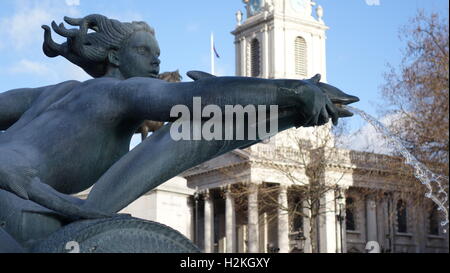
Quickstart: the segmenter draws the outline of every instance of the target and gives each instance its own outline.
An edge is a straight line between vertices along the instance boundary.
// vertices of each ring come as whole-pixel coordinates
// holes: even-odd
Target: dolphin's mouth
[[[345,94],[345,96],[339,97],[330,98],[331,102],[335,105],[338,111],[338,115],[341,117],[350,117],[354,114],[346,109],[345,110],[345,105],[350,105],[348,104],[354,103],[360,101],[360,99],[358,97]]]
[[[345,109],[345,104],[346,105],[360,101],[358,97],[347,94],[340,90],[334,87],[324,83],[316,83],[328,97],[331,101],[336,107],[338,111],[338,113],[337,113],[339,117],[349,117],[353,116],[353,113]]]

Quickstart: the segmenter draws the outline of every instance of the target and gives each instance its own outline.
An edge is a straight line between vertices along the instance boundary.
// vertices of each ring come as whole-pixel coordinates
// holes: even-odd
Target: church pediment
[[[220,156],[201,164],[190,169],[186,171],[182,174],[183,177],[187,177],[197,175],[204,173],[211,172],[211,171],[244,163],[249,161],[250,157],[248,153],[244,150],[238,149]]]

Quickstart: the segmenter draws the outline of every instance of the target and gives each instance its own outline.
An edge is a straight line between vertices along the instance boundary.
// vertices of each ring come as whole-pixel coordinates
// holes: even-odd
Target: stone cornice
[[[188,173],[183,176],[184,177],[187,179],[209,174],[214,173],[220,170],[224,169],[228,169],[249,164],[249,161],[244,161],[236,163],[223,165],[222,166],[218,166],[214,168],[201,168],[201,165],[198,166],[198,169],[196,166],[196,170]]]
[[[267,12],[263,12],[261,13],[256,15],[249,18],[240,25],[236,27],[237,28],[230,33],[236,36],[244,32],[249,29],[258,25],[262,23],[266,23],[270,22],[274,15]]]
[[[329,27],[322,23],[315,20],[310,20],[282,14],[283,13],[272,13],[264,12],[257,15],[250,17],[240,25],[234,30],[230,33],[236,36],[239,36],[249,30],[256,27],[261,24],[269,24],[268,29],[273,29],[275,24],[280,22],[284,23],[301,24],[301,25],[312,29],[316,29],[321,31],[325,31],[329,29]]]
[[[278,13],[274,14],[274,19],[277,21],[282,21],[287,23],[291,23],[300,24],[304,26],[310,27],[315,29],[319,29],[325,31],[329,29],[329,27],[315,20],[312,20],[304,19],[292,16],[285,15]]]
[[[412,174],[407,176],[404,172],[400,173],[398,168],[392,166],[399,166],[402,168],[408,168],[402,162],[401,158],[390,156],[364,152],[359,152],[342,149],[337,149],[333,148],[336,152],[337,157],[324,164],[326,171],[336,171],[355,174],[359,174],[372,175],[381,177],[392,176],[402,176],[403,178],[414,179]],[[254,167],[286,166],[297,168],[301,168],[305,166],[298,159],[298,155],[299,151],[291,148],[282,147],[275,150],[262,152],[257,150],[237,150],[230,152],[241,158],[241,162],[219,166],[212,168],[208,168],[201,165],[190,170],[184,177],[189,178],[213,173],[223,169],[227,169],[247,165],[249,168]],[[279,156],[280,151],[289,156],[283,157]]]

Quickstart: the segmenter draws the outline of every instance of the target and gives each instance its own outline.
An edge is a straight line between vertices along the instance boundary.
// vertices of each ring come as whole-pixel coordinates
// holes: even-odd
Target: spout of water
[[[444,176],[435,174],[431,171],[405,148],[400,139],[395,135],[391,131],[375,118],[360,109],[345,105],[343,108],[359,115],[376,129],[380,133],[385,136],[389,144],[393,146],[405,159],[405,164],[410,165],[414,170],[414,175],[427,189],[426,197],[431,199],[438,207],[444,218],[440,225],[445,226],[449,225],[448,210],[448,193],[444,189],[443,183],[448,185],[449,178]],[[437,189],[437,194],[433,193],[436,191],[431,184],[434,184]],[[447,232],[445,228],[443,232]]]

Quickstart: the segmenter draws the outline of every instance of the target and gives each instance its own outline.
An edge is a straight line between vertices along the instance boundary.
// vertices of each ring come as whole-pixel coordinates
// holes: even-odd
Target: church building
[[[402,192],[405,181],[421,184],[410,174],[400,173],[394,166],[401,165],[401,159],[382,155],[334,148],[334,139],[322,140],[330,135],[331,125],[318,128],[306,128],[292,129],[275,136],[269,141],[243,149],[239,149],[204,163],[163,184],[134,202],[122,211],[140,218],[161,222],[179,231],[197,244],[205,252],[238,253],[303,252],[339,253],[354,252],[449,252],[448,233],[444,233],[436,209],[427,209],[425,203],[418,204]],[[236,26],[232,33],[235,38],[236,75],[272,79],[282,78],[305,79],[321,73],[323,83],[327,81],[326,60],[326,35],[328,28],[324,21],[324,8],[310,0],[244,0],[245,14],[239,10],[236,14]],[[310,165],[318,162],[321,170],[319,178],[312,178]],[[324,192],[311,197],[311,191],[301,191],[302,187]],[[298,148],[298,139],[308,147],[306,152]],[[312,188],[311,183],[319,185]]]

